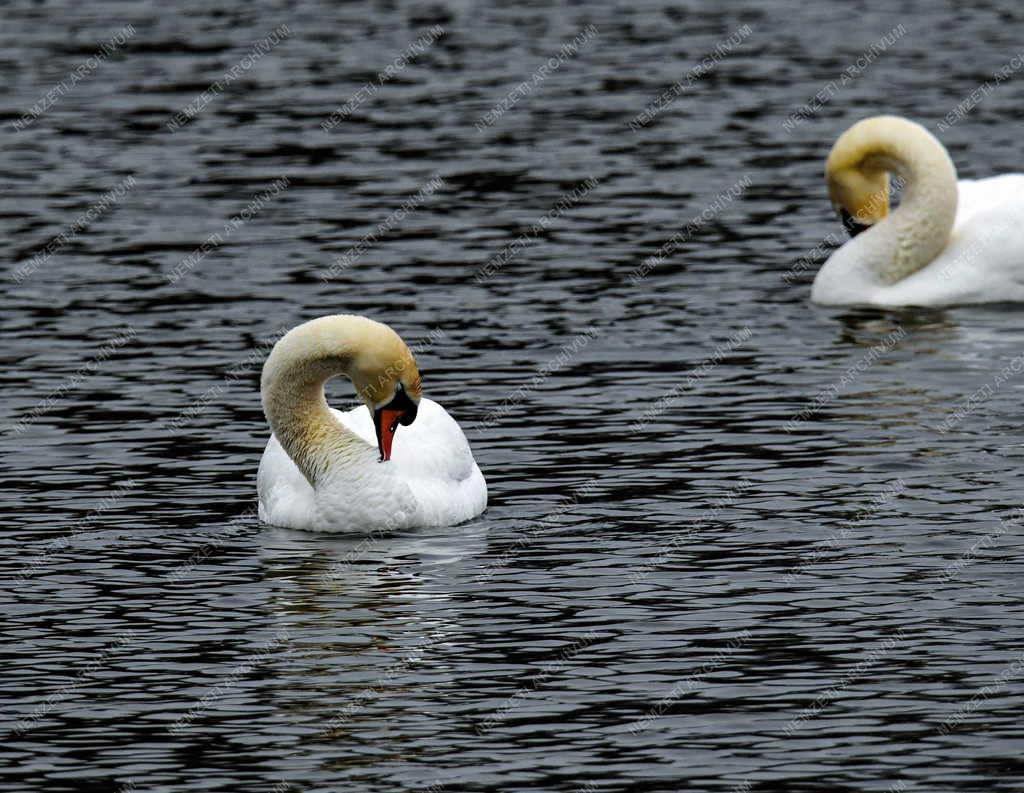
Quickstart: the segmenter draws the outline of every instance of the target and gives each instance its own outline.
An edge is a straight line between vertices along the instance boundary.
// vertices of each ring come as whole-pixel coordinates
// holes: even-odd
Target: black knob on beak
[[[869,224],[860,224],[846,209],[840,209],[839,212],[842,222],[850,237],[853,238],[864,231],[871,227]]]

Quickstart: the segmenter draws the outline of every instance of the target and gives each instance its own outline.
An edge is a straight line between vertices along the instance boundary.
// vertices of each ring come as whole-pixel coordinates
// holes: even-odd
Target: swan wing
[[[445,525],[464,521],[480,513],[487,505],[486,482],[473,456],[467,438],[458,424],[442,406],[425,397],[420,402],[416,420],[411,425],[400,427],[395,437],[390,464],[398,479],[408,485],[419,504],[423,525]],[[369,410],[363,406],[348,412],[335,414],[352,430],[370,443],[376,444],[375,432]]]
[[[957,213],[953,230],[954,236],[977,216],[992,212],[1001,212],[1015,208],[1019,211],[1024,205],[1024,174],[1007,174],[979,180],[962,180],[958,182],[958,198]]]
[[[887,289],[886,300],[893,305],[920,305],[933,306],[1003,302],[1024,302],[1024,175],[1014,174],[985,180],[960,182],[961,202],[949,243],[939,256],[924,268]]]

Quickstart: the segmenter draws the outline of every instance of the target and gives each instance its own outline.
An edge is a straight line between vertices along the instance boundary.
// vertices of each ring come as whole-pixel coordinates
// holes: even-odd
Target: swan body
[[[831,200],[853,228],[855,236],[830,256],[815,278],[811,295],[813,302],[830,305],[929,306],[998,302],[1024,302],[1024,174],[1012,174],[980,180],[956,180],[956,171],[944,147],[924,128],[903,118],[882,116],[860,121],[838,139],[825,166]],[[901,205],[888,214],[889,173],[904,182]]]
[[[293,330],[279,341],[265,364],[261,383],[265,411],[273,432],[260,463],[257,480],[260,520],[279,526],[319,531],[374,533],[406,528],[453,525],[473,518],[487,507],[487,487],[462,430],[441,405],[420,396],[420,377],[411,353],[391,328],[359,316],[341,315],[313,320]],[[337,374],[345,374],[351,378],[365,404],[345,413],[327,407],[323,392],[324,381]],[[390,428],[379,423],[393,405],[403,405],[402,399],[412,403],[407,421],[394,418]],[[391,446],[388,429],[394,434],[398,423],[405,424]]]

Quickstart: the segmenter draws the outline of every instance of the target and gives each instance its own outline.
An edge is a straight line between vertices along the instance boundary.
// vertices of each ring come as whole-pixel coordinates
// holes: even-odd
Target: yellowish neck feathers
[[[879,244],[875,246],[880,253],[870,264],[881,282],[891,285],[931,262],[947,245],[956,215],[957,199],[957,177],[955,168],[942,144],[922,126],[897,116],[879,116],[860,121],[842,134],[833,146],[826,163],[826,176],[830,197],[837,209],[845,209],[858,223],[875,226],[870,232]],[[894,176],[903,189],[900,206],[889,215],[889,174]]]
[[[312,320],[291,330],[277,342],[263,368],[261,386],[264,410],[272,431],[292,459],[314,486],[337,456],[360,450],[367,444],[342,426],[331,414],[324,395],[324,383],[338,374],[347,376],[353,383],[359,396],[371,411],[391,400],[400,384],[414,401],[419,401],[422,381],[411,352],[395,331],[386,325],[357,315],[333,315]]]

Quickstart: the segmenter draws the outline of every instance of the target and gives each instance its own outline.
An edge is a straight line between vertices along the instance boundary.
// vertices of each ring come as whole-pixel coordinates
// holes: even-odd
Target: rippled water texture
[[[549,4],[7,3],[0,14],[4,279],[2,310],[3,645],[0,649],[0,762],[3,791],[734,791],[1018,791],[1024,788],[1024,634],[1020,513],[1024,328],[1016,307],[890,312],[820,309],[807,302],[812,274],[841,237],[820,176],[831,141],[855,119],[884,110],[911,116],[938,133],[966,178],[1019,170],[1024,71],[1015,72],[940,133],[939,122],[1021,50],[1019,3],[643,3]],[[489,512],[466,526],[370,538],[277,531],[254,519],[255,470],[268,433],[259,405],[258,368],[279,333],[313,316],[345,310],[389,321],[417,350],[427,389],[464,426],[491,489]],[[629,124],[679,80],[684,86],[648,124]],[[887,34],[894,42],[842,85],[839,78]],[[731,37],[736,44],[701,72],[700,61]],[[79,71],[128,25],[124,43]],[[336,405],[352,403],[349,384],[331,385]],[[78,74],[36,118],[30,109]],[[660,264],[648,259],[677,234]]]

